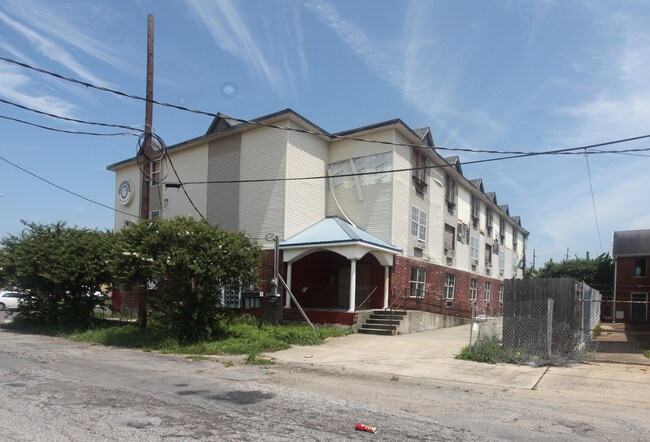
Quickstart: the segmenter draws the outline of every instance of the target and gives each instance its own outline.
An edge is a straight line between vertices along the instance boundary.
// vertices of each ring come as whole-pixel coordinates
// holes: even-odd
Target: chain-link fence
[[[554,316],[554,299],[540,300],[530,300],[504,304],[502,316],[489,316],[475,312],[472,316],[472,326],[468,351],[472,353],[475,360],[535,365],[565,365],[587,360],[650,365],[650,326],[648,322],[635,323],[611,322],[606,312],[614,311],[610,301],[600,299],[600,295],[595,290],[593,294],[581,293],[584,297],[576,301],[575,318],[559,320]],[[631,305],[628,308],[639,308]]]
[[[472,330],[470,340],[469,351],[477,355],[483,354],[487,360],[537,366],[544,365],[564,365],[585,360],[591,356],[595,350],[592,340],[579,329],[575,329],[569,322],[555,319],[553,313],[553,299],[540,301],[536,300],[504,304],[503,315],[490,317],[479,315],[473,317]]]

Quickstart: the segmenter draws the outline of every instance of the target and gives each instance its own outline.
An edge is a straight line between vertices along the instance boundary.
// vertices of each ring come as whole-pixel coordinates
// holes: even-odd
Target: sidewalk
[[[522,389],[548,389],[566,391],[588,391],[596,389],[604,395],[610,395],[614,391],[623,398],[623,391],[627,397],[650,404],[650,369],[646,366],[599,363],[581,364],[571,367],[535,367],[500,364],[493,365],[453,359],[468,342],[470,325],[464,325],[412,334],[393,336],[383,336],[356,334],[331,339],[321,346],[298,347],[267,354],[279,364],[302,364],[315,368],[333,369],[338,368],[376,374],[434,380]]]

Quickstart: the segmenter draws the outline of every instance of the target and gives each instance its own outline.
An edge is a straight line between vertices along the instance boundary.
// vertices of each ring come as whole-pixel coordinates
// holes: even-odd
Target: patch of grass
[[[231,361],[227,361],[223,362],[223,364],[225,367],[231,367],[235,364]]]
[[[260,355],[254,354],[248,354],[246,359],[246,363],[252,365],[268,365],[273,364],[273,360],[266,358],[258,356]]]
[[[399,382],[399,377],[395,375],[393,375],[390,380],[393,381],[397,382],[398,380]]]
[[[245,355],[253,355],[285,349],[293,345],[320,345],[328,338],[342,336],[350,333],[348,330],[334,326],[321,326],[315,332],[308,325],[298,324],[257,326],[255,320],[248,317],[232,317],[223,323],[224,331],[221,338],[209,341],[181,342],[167,335],[152,321],[146,330],[139,329],[137,324],[98,320],[96,328],[85,330],[78,330],[68,327],[34,325],[30,323],[18,321],[3,326],[30,333],[65,337],[75,341],[129,348],[137,348],[146,351],[157,351],[168,354],[199,355],[218,355],[222,354]]]
[[[504,349],[499,339],[495,337],[480,338],[470,350],[469,346],[463,348],[460,354],[456,355],[456,359],[473,361],[492,364],[503,363],[517,364],[519,365],[528,363],[531,359],[531,355],[527,352],[523,350],[511,349]]]
[[[594,327],[593,332],[593,337],[595,338],[601,335],[602,333],[602,328],[600,324],[598,324]]]

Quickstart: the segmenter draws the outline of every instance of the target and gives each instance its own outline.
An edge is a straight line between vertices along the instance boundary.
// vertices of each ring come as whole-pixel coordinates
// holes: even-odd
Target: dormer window
[[[418,149],[414,147],[412,150],[412,173],[413,181],[415,188],[416,192],[419,196],[423,196],[426,192],[427,184],[426,179],[428,175],[428,171],[427,164],[428,163],[426,155]]]
[[[471,202],[472,224],[475,229],[476,228],[478,227],[480,212],[480,202],[478,198],[474,195],[472,195],[471,198]]]

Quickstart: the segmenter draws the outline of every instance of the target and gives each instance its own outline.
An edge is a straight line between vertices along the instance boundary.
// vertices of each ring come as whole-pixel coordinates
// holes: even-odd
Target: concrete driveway
[[[569,367],[534,367],[505,364],[488,364],[458,360],[454,358],[469,341],[470,325],[454,327],[396,336],[381,336],[356,334],[330,339],[322,346],[297,347],[267,354],[279,364],[287,364],[331,371],[346,370],[389,377],[403,377],[452,383],[483,385],[505,388],[544,390],[569,394],[588,394],[605,398],[615,396],[650,405],[650,397],[646,394],[650,389],[650,371],[647,366],[600,363],[577,364]]]

